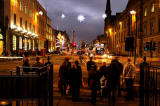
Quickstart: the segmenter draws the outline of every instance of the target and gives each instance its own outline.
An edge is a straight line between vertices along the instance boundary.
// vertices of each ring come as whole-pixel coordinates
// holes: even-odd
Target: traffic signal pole
[[[72,40],[72,45],[74,43],[74,35],[75,31],[73,29]],[[72,63],[74,60],[73,54],[74,52],[74,47],[72,46]]]

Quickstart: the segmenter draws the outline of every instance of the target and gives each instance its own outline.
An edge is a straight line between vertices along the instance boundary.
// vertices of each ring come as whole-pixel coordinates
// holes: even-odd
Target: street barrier
[[[11,103],[15,102],[17,106],[21,106],[30,104],[30,103],[37,106],[53,106],[53,64],[48,65],[43,67],[19,67],[21,66],[16,67],[16,71],[8,71],[11,73],[7,75],[0,75],[0,103],[4,101],[5,100],[9,102],[7,103]],[[24,72],[23,68],[25,68],[31,71],[25,72]],[[19,105],[20,104],[22,105]]]

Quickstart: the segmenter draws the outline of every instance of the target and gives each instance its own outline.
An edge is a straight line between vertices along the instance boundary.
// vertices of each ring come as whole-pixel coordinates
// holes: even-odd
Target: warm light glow
[[[22,31],[24,30],[20,27],[17,27],[17,31]]]
[[[16,29],[17,27],[15,25],[11,24],[10,28],[11,26],[11,29]]]
[[[112,28],[109,28],[109,32],[111,33],[112,32]]]
[[[136,13],[137,12],[133,10],[131,11],[130,12],[131,15],[135,15]]]
[[[39,15],[43,15],[43,12],[41,11],[39,11]]]
[[[9,102],[4,101],[0,102],[0,104],[3,106],[4,104],[4,106],[9,104],[7,103]]]
[[[107,54],[105,54],[101,57],[106,58],[107,56]]]
[[[131,12],[130,10],[130,14],[132,15],[132,30],[134,31],[136,20],[136,11],[132,10]]]
[[[122,22],[120,20],[119,24],[122,25]]]
[[[24,57],[0,57],[0,59],[22,59]],[[4,103],[6,102],[0,102],[0,104]]]
[[[29,32],[26,34],[30,35],[33,33]]]
[[[122,31],[122,22],[120,21],[119,23],[120,27],[120,31]]]

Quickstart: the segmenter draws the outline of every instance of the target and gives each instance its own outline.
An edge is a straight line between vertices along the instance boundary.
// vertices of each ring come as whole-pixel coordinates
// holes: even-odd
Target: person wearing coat
[[[80,87],[82,75],[81,71],[80,66],[78,66],[77,62],[76,62],[72,64],[71,71],[71,82],[72,96],[72,101],[75,102],[79,101],[80,93]]]
[[[59,86],[60,90],[62,96],[65,96],[66,94],[67,81],[66,74],[67,76],[66,71],[66,64],[65,60],[61,66],[60,65],[59,74],[59,79],[60,77],[59,81],[60,79],[59,84],[60,82]]]

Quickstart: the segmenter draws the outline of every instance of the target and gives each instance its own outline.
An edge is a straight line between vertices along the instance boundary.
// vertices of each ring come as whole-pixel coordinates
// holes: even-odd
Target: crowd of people
[[[132,64],[130,59],[128,59],[128,61],[124,67],[123,67],[122,63],[119,62],[118,58],[113,59],[110,64],[110,65],[107,66],[105,62],[103,64],[100,68],[99,71],[96,64],[92,59],[92,57],[89,58],[91,59],[87,62],[88,78],[88,87],[90,88],[91,92],[91,102],[92,104],[96,104],[96,99],[97,95],[100,95],[104,97],[108,97],[108,100],[110,104],[115,105],[116,99],[117,96],[121,96],[121,81],[124,85],[125,83],[127,93],[126,98],[126,100],[132,100],[134,99],[133,90],[133,83],[135,76],[135,68],[134,64]],[[59,72],[59,78],[60,76],[59,83],[59,87],[62,96],[66,96],[66,94],[72,94],[72,101],[79,101],[80,95],[80,87],[81,87],[83,82],[82,77],[82,71],[78,61],[76,61],[73,63],[69,62],[69,60],[70,59],[66,58],[63,63],[60,67]],[[115,92],[119,91],[118,92],[118,93]],[[122,81],[121,79],[122,76]]]
[[[40,58],[38,57],[36,57],[36,61],[32,66],[32,68],[28,57],[29,56],[25,56],[23,60],[23,71],[24,73],[35,72],[39,73],[40,72],[45,71],[47,65],[51,64],[49,56],[48,55],[47,61],[44,65],[41,61],[40,63]]]

